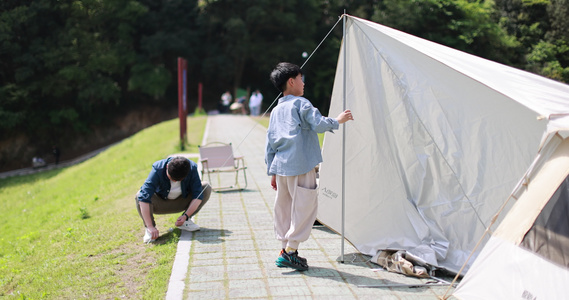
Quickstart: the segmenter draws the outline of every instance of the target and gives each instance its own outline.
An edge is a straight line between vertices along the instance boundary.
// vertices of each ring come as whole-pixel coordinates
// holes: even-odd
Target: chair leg
[[[235,182],[234,187],[237,187],[239,184],[238,179],[238,175],[239,171],[237,169],[235,172]]]
[[[230,186],[217,186],[222,182],[226,181],[220,179],[221,173],[214,172],[214,177],[217,176],[215,183],[211,178],[211,172],[207,171],[204,173],[207,173],[207,178],[209,183],[211,187],[213,192],[220,192],[232,190],[243,190],[247,188],[248,184],[245,169],[243,169],[244,186],[239,186],[239,169],[235,169],[235,181],[234,185]],[[205,176],[202,172],[202,181]],[[229,178],[226,179],[229,180]]]
[[[208,176],[208,180],[209,184],[212,188],[212,190],[214,190],[213,185],[214,187],[214,184],[211,179],[211,173],[209,172],[207,172]],[[203,176],[202,177],[203,179]]]
[[[245,187],[242,189],[245,189],[246,188],[248,183],[247,182],[246,174],[246,170],[243,170],[244,177],[245,183]]]
[[[245,186],[238,188],[241,190],[247,189],[246,188],[248,184],[247,181],[246,174],[245,170],[243,170],[245,185]],[[235,186],[236,188],[239,184],[239,180],[238,178],[239,172],[238,168],[235,172]]]

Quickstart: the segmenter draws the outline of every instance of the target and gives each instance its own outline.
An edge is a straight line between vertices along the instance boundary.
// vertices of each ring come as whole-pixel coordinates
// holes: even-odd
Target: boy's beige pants
[[[274,223],[276,238],[282,242],[282,248],[290,247],[297,250],[300,243],[308,239],[317,214],[317,194],[316,173],[314,169],[308,173],[296,176],[276,176],[277,192],[274,210]]]

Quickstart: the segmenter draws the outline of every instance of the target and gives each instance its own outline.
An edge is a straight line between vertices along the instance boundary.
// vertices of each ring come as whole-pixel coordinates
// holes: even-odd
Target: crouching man
[[[159,232],[155,225],[154,214],[164,214],[183,213],[176,220],[175,225],[182,230],[191,231],[195,231],[201,228],[190,219],[190,218],[199,212],[208,200],[211,193],[211,188],[207,182],[202,182],[198,174],[196,163],[184,157],[171,157],[155,162],[146,180],[139,191],[136,195],[136,206],[146,228],[145,236],[142,240],[146,243],[155,241],[159,236]]]

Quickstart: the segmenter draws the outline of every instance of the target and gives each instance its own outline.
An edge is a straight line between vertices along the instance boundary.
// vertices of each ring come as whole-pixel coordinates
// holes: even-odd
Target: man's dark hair
[[[297,77],[300,74],[302,74],[300,67],[294,64],[286,62],[280,62],[273,70],[270,75],[270,79],[273,84],[280,92],[284,92],[288,79]]]
[[[184,157],[179,156],[172,159],[168,162],[167,167],[168,174],[169,174],[172,180],[176,181],[180,181],[185,178],[188,174],[190,170],[190,163],[188,159]]]

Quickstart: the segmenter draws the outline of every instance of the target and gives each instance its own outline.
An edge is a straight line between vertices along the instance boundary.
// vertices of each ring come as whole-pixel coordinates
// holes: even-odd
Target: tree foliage
[[[520,68],[554,79],[565,82],[569,82],[569,22],[567,17],[569,10],[567,0],[496,0],[497,8],[502,16],[502,26],[520,42],[521,46],[516,49],[516,60],[513,64]]]
[[[518,44],[514,37],[509,35],[499,24],[499,18],[491,1],[445,0],[386,0],[381,4],[373,17],[373,20],[423,38],[457,49],[493,60],[508,63],[509,55]]]
[[[268,75],[278,61],[288,61],[302,65],[306,59],[301,53],[311,54],[344,12],[381,23],[448,46],[521,68],[564,82],[569,82],[569,37],[568,0],[381,0],[296,0],[284,1],[256,0],[5,0],[0,3],[0,136],[5,137],[15,132],[22,132],[44,142],[61,143],[60,137],[75,133],[88,133],[94,125],[106,123],[110,116],[119,115],[133,107],[145,104],[176,108],[177,86],[177,57],[188,59],[188,79],[189,101],[196,102],[198,81],[204,83],[204,105],[206,109],[215,108],[222,91],[240,88],[261,89],[268,101],[277,96],[277,91],[269,84]],[[323,112],[327,111],[342,35],[341,26],[337,26],[304,66],[307,83],[307,95]]]
[[[218,82],[219,96],[225,89],[235,92],[237,88],[244,87],[256,88],[260,86],[269,91],[275,90],[268,85],[268,75],[273,66],[281,60],[286,60],[299,63],[302,51],[315,47],[314,34],[318,17],[317,1],[313,0],[302,0],[280,1],[263,0],[255,1],[255,5],[251,5],[249,0],[219,0],[217,1],[202,1],[199,21],[205,33],[204,41],[207,47],[203,47],[204,52],[200,72],[202,79],[208,82]]]
[[[0,129],[8,130],[19,129],[39,137],[55,138],[64,128],[72,128],[76,131],[85,131],[91,123],[96,122],[101,118],[101,114],[110,107],[119,105],[123,96],[121,92],[127,69],[136,57],[133,41],[134,26],[138,18],[147,12],[145,8],[137,2],[111,1],[59,1],[57,6],[48,0],[35,0],[26,5],[19,3],[10,10],[9,3],[2,3],[3,8],[0,17],[0,51],[2,85],[0,89],[1,98],[8,103],[0,108],[3,114],[10,115],[10,122],[0,122]]]

